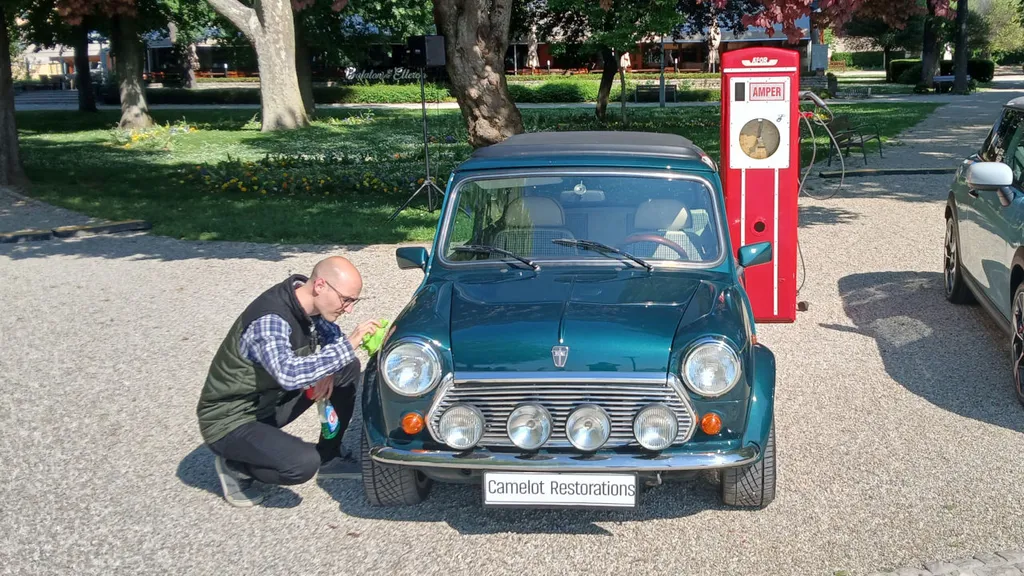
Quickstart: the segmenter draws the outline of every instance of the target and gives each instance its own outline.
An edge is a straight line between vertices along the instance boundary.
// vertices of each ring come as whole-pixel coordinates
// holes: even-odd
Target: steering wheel
[[[630,235],[623,241],[622,246],[625,246],[629,244],[648,241],[665,246],[671,249],[681,256],[686,260],[693,260],[690,254],[680,245],[662,236],[655,234],[647,234],[642,233]]]

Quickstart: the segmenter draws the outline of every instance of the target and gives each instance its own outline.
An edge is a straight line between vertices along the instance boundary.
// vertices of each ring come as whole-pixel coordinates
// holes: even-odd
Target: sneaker
[[[237,507],[252,507],[262,502],[265,496],[262,491],[253,486],[254,479],[250,476],[229,466],[222,456],[217,455],[215,461],[215,468],[220,481],[224,498],[231,505]]]
[[[322,462],[318,471],[318,477],[328,479],[336,478],[345,479],[361,479],[361,469],[359,460],[354,457],[350,451],[343,449],[342,454],[336,456],[328,461]]]

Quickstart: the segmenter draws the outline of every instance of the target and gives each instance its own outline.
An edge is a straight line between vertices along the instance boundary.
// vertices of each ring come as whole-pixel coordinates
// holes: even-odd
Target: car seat
[[[548,257],[571,256],[579,253],[575,247],[556,244],[551,240],[562,238],[576,238],[565,225],[565,216],[562,206],[551,198],[535,196],[517,198],[511,202],[504,216],[504,227],[495,234],[494,245],[524,257]]]
[[[639,205],[634,218],[634,234],[657,234],[679,245],[687,254],[689,261],[702,261],[702,252],[694,242],[693,237],[685,229],[690,220],[690,213],[682,202],[674,199],[650,199]],[[641,241],[630,244],[626,249],[638,257],[667,260],[686,260],[687,258],[669,247],[649,241]]]

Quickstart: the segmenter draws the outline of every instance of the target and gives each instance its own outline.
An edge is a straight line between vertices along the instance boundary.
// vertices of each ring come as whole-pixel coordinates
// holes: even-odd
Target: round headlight
[[[508,435],[512,443],[523,450],[535,450],[544,444],[550,437],[552,426],[550,414],[544,407],[539,405],[528,404],[517,407],[509,416],[507,426]]]
[[[432,388],[437,382],[441,374],[441,366],[439,356],[432,346],[426,343],[417,341],[402,342],[390,350],[384,360],[381,371],[384,380],[390,388],[399,394],[406,396],[414,396],[423,394]]]
[[[484,428],[484,418],[482,412],[474,406],[462,404],[457,404],[444,412],[440,419],[438,426],[440,436],[447,445],[457,450],[465,450],[471,448],[477,444],[483,436]]]
[[[739,381],[741,370],[740,361],[736,353],[730,345],[720,341],[708,341],[697,346],[688,354],[683,362],[682,373],[685,381],[692,390],[700,395],[712,397],[724,395]]]
[[[676,438],[678,431],[678,423],[676,415],[670,408],[661,404],[653,404],[641,410],[634,420],[633,429],[635,437],[640,445],[650,450],[662,450],[670,446]]]
[[[587,451],[598,450],[608,439],[611,432],[611,422],[606,412],[600,407],[596,405],[584,405],[573,411],[567,419],[565,427],[567,436],[571,444],[580,450]]]

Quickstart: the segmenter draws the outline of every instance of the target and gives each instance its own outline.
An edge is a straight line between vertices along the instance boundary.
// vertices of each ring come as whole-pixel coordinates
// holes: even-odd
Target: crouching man
[[[237,318],[213,358],[196,408],[200,431],[206,444],[215,455],[215,466],[226,502],[243,508],[261,503],[264,495],[253,486],[253,478],[267,484],[292,485],[306,482],[317,475],[323,478],[359,478],[359,462],[342,445],[342,439],[353,413],[360,365],[354,350],[364,336],[380,326],[373,320],[359,324],[347,338],[334,322],[342,313],[350,313],[362,290],[362,279],[357,269],[345,258],[333,257],[318,262],[309,277],[294,274],[257,297]],[[315,446],[281,430],[322,398],[329,398],[339,418],[339,431],[330,441],[321,435]],[[313,399],[307,397],[306,388],[313,388]]]

